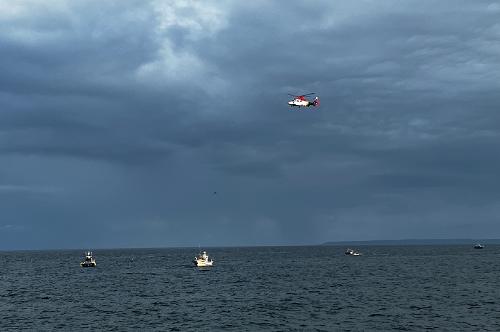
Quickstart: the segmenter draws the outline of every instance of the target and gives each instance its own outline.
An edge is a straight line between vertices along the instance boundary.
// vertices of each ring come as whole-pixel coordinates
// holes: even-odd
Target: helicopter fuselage
[[[287,103],[291,106],[304,107],[312,106],[313,104],[312,102],[305,100],[297,99],[295,99],[290,101]]]
[[[318,106],[319,104],[319,98],[317,97],[312,101],[307,100],[307,99],[302,96],[299,96],[299,97],[292,100],[288,102],[288,105],[294,107],[301,107]]]

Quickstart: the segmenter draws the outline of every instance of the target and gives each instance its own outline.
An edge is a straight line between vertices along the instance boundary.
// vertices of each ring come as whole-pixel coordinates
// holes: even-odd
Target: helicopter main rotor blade
[[[296,97],[304,97],[309,96],[314,94],[316,93],[307,93],[309,94],[298,95],[288,94],[289,96]]]

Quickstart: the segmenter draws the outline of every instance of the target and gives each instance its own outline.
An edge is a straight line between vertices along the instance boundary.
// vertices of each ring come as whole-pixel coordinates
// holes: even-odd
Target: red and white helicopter
[[[310,93],[302,95],[297,95],[287,94],[295,98],[288,102],[288,105],[293,107],[296,106],[300,108],[300,107],[319,106],[320,102],[319,98],[315,97],[313,101],[309,101],[306,97],[314,94],[316,93]]]

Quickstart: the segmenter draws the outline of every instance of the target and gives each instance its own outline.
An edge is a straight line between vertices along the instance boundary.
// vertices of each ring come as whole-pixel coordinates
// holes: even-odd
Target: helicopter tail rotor
[[[320,101],[319,97],[315,97],[314,101],[313,102],[313,106],[318,106],[320,105]]]

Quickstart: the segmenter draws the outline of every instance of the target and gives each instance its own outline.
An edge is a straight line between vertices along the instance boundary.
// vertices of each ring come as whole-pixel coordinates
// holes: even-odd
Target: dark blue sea
[[[284,247],[208,248],[208,252],[215,260],[215,266],[203,271],[190,264],[198,249],[136,249],[94,250],[97,268],[80,268],[83,250],[0,252],[0,331],[75,331],[79,330],[108,331],[386,331],[394,330],[415,331],[429,330],[448,331],[500,331],[500,246],[491,245],[477,251],[470,246],[365,246],[357,248],[365,255],[358,257],[344,255],[345,247],[330,246]]]

